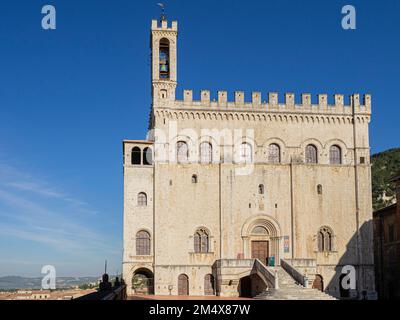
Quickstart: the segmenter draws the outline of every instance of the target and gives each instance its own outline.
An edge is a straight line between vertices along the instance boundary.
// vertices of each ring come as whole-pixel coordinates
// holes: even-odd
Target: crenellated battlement
[[[248,111],[252,110],[259,111],[263,110],[268,111],[283,111],[300,112],[323,113],[336,113],[351,114],[354,106],[354,112],[371,115],[371,94],[362,95],[362,101],[359,93],[350,95],[349,104],[345,104],[345,96],[341,94],[334,94],[334,104],[328,104],[328,94],[318,94],[316,99],[317,103],[312,103],[312,95],[308,93],[301,94],[301,104],[296,104],[294,93],[285,93],[283,103],[279,101],[279,94],[275,92],[268,93],[267,100],[263,100],[263,96],[261,92],[252,92],[251,97],[251,102],[245,102],[245,93],[242,91],[235,91],[233,101],[228,101],[228,91],[218,91],[217,95],[217,99],[211,99],[211,92],[208,90],[202,90],[200,93],[200,100],[193,100],[193,90],[184,90],[183,95],[183,100],[175,102],[178,107],[193,108],[231,109],[235,110]]]
[[[176,21],[172,21],[170,25],[169,22],[165,20],[161,21],[156,20],[152,20],[152,24],[151,29],[153,31],[178,31],[178,22]]]

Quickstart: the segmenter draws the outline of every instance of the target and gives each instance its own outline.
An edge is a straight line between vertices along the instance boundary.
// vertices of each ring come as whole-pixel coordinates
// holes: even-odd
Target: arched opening
[[[280,163],[281,161],[280,149],[279,145],[275,144],[270,144],[268,150],[268,162],[273,163]]]
[[[134,165],[141,165],[141,149],[139,147],[135,147],[132,149],[131,160],[131,164]]]
[[[189,156],[189,150],[188,145],[187,143],[183,141],[179,141],[177,144],[177,162],[181,164],[184,164],[188,162]]]
[[[313,145],[309,145],[306,147],[305,158],[305,162],[308,163],[313,164],[317,164],[318,162],[317,147]]]
[[[203,142],[200,146],[200,153],[201,163],[203,164],[207,164],[212,163],[212,145],[208,142]]]
[[[331,229],[327,227],[323,227],[319,230],[318,235],[318,251],[321,252],[329,252],[333,251],[333,233]]]
[[[178,278],[178,295],[183,296],[188,296],[189,294],[189,279],[187,275],[185,274],[181,274]]]
[[[261,215],[260,216],[248,219],[242,229],[242,235],[244,250],[244,255],[245,259],[257,259],[267,266],[279,266],[282,253],[281,251],[283,244],[281,243],[282,239],[280,235],[280,229],[279,225],[271,216]]]
[[[142,192],[138,194],[138,196],[137,203],[139,207],[146,207],[147,205],[147,197],[146,193]]]
[[[330,164],[334,165],[338,165],[342,163],[342,160],[341,149],[339,146],[335,145],[332,145],[330,149]]]
[[[260,195],[264,195],[265,191],[265,188],[263,184],[260,184],[259,186],[259,190],[258,191]]]
[[[153,155],[152,148],[151,148],[148,147],[143,150],[143,165],[153,165]]]
[[[207,296],[211,296],[215,295],[215,285],[214,278],[212,274],[207,274],[204,279],[204,295]]]
[[[209,235],[207,231],[201,228],[199,229],[198,229],[194,235],[194,252],[197,253],[208,253],[209,251]]]
[[[315,280],[314,280],[312,288],[323,292],[324,290],[324,286],[323,277],[320,275],[316,275]]]
[[[256,274],[251,274],[250,276],[244,277],[240,279],[239,286],[238,291],[239,289],[239,296],[245,298],[252,298],[262,293],[268,289],[268,288],[264,281]]]
[[[142,230],[137,233],[136,238],[136,255],[139,256],[149,256],[151,253],[151,238],[150,234],[146,231]]]
[[[240,145],[240,163],[251,164],[253,161],[253,153],[252,146],[248,143],[245,142]]]
[[[145,295],[154,294],[154,277],[153,273],[149,270],[145,268],[141,268],[136,271],[135,272],[132,279],[132,290],[133,288],[135,294]]]
[[[164,38],[160,40],[160,47],[159,56],[160,60],[159,61],[159,65],[160,79],[169,79],[170,77],[170,43],[168,39]]]

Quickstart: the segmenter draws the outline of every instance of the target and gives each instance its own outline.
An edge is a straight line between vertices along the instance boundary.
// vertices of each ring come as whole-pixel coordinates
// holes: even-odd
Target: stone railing
[[[217,260],[215,263],[215,267],[220,268],[244,268],[249,267],[247,268],[252,268],[254,264],[254,259],[223,259],[221,260]]]
[[[286,261],[282,259],[281,262],[281,266],[288,274],[292,276],[293,279],[306,288],[309,287],[308,280],[309,279],[300,272],[294,268],[291,264]]]
[[[254,268],[261,274],[262,274],[272,287],[274,289],[279,289],[278,273],[273,273],[263,264],[257,259],[254,262]]]
[[[237,269],[239,273],[243,270],[240,269],[249,269],[253,273],[259,273],[269,284],[273,288],[278,289],[278,275],[272,272],[264,265],[257,259],[221,259],[223,260],[218,260],[214,263],[213,268],[215,271],[214,275],[218,277],[221,275],[223,269],[231,269],[234,275],[236,271],[233,271],[232,269]]]

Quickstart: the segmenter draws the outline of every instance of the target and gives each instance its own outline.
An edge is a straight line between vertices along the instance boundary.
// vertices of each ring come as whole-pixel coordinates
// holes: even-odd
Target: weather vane
[[[161,14],[160,21],[165,21],[166,19],[165,11],[165,7],[166,7],[164,3],[157,3],[157,5],[161,8],[162,12]]]

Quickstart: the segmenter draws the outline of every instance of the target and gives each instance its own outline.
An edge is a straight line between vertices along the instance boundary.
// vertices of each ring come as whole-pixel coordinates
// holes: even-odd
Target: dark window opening
[[[159,54],[160,58],[159,64],[160,74],[160,79],[169,79],[170,77],[170,45],[169,40],[164,38],[160,40],[160,50]]]
[[[143,164],[146,165],[152,165],[153,163],[153,156],[152,149],[150,148],[145,148],[143,151]]]
[[[132,150],[131,161],[132,165],[141,165],[141,149],[138,147],[134,147]]]

